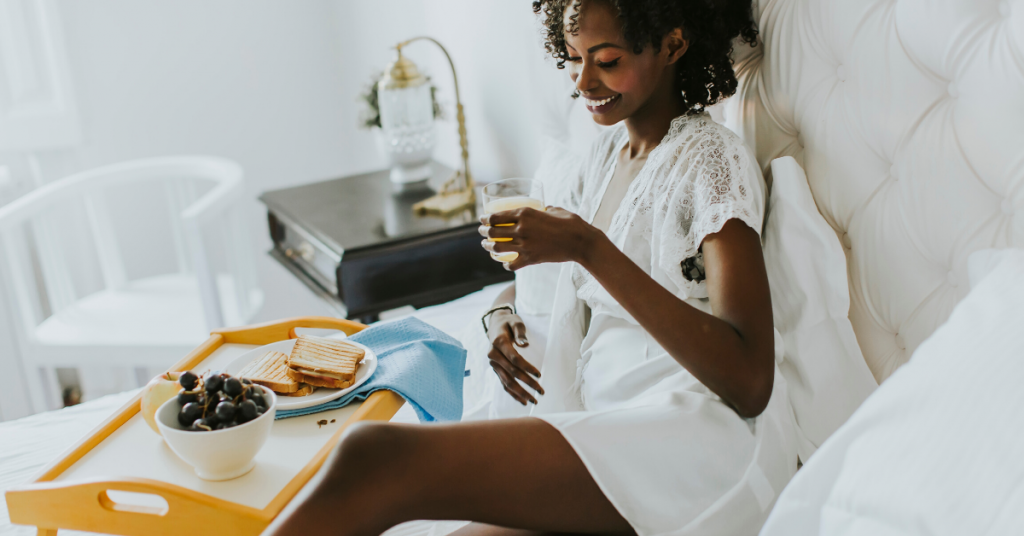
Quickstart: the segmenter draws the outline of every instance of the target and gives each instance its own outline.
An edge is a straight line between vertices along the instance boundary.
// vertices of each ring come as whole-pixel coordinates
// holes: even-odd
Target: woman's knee
[[[402,426],[384,422],[360,422],[352,425],[342,434],[337,448],[335,467],[341,471],[340,477],[351,477],[354,472],[364,475],[383,470],[390,465],[407,450],[413,433]]]

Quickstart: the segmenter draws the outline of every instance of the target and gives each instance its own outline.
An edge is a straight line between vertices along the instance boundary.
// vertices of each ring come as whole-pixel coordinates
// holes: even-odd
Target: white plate
[[[361,344],[351,341],[346,341],[363,349],[365,354],[357,369],[354,384],[344,389],[333,389],[318,387],[312,394],[301,397],[277,396],[277,410],[291,410],[305,408],[318,405],[341,397],[356,389],[372,375],[377,366],[377,357],[372,350]],[[238,375],[244,367],[254,360],[264,355],[269,351],[276,351],[289,355],[297,339],[290,339],[262,346],[241,355],[230,363],[223,371],[234,376]]]

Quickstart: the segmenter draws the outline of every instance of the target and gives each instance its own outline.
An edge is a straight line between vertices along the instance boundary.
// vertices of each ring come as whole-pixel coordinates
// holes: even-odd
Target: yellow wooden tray
[[[340,409],[276,421],[267,442],[256,457],[256,467],[247,475],[221,483],[199,480],[189,466],[175,456],[139,415],[141,394],[135,397],[27,484],[5,492],[11,523],[38,527],[38,535],[55,536],[59,528],[128,536],[227,535],[259,535],[318,470],[346,427],[360,420],[389,420],[405,402],[401,396],[391,391],[377,391],[362,403],[354,403]],[[301,317],[259,325],[214,331],[210,338],[167,371],[220,369],[243,352],[260,345],[296,337],[295,328],[337,329],[350,335],[367,327],[356,322],[324,317]],[[125,501],[117,499],[131,494],[151,500]],[[325,419],[330,425],[317,424]]]

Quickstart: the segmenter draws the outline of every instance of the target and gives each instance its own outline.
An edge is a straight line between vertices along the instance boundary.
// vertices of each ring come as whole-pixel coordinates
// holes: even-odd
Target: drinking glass
[[[483,188],[483,209],[485,214],[489,215],[495,213],[523,207],[528,207],[543,211],[545,206],[543,196],[543,184],[537,180],[522,178],[511,178],[490,183]],[[519,256],[517,252],[507,252],[499,253],[491,252],[492,259],[501,262],[512,262]],[[504,242],[511,241],[511,238],[494,238],[489,240],[493,242]],[[496,226],[511,226],[514,224],[500,224]]]

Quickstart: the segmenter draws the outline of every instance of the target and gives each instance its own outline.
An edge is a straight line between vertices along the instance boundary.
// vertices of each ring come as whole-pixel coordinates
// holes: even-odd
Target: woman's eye
[[[577,57],[569,56],[568,58],[567,56],[567,60],[572,63],[577,63],[581,62],[582,58],[581,57]]]
[[[596,63],[598,67],[605,68],[609,68],[613,67],[618,64],[620,58],[617,58],[613,60],[608,62],[603,62],[597,61]]]

